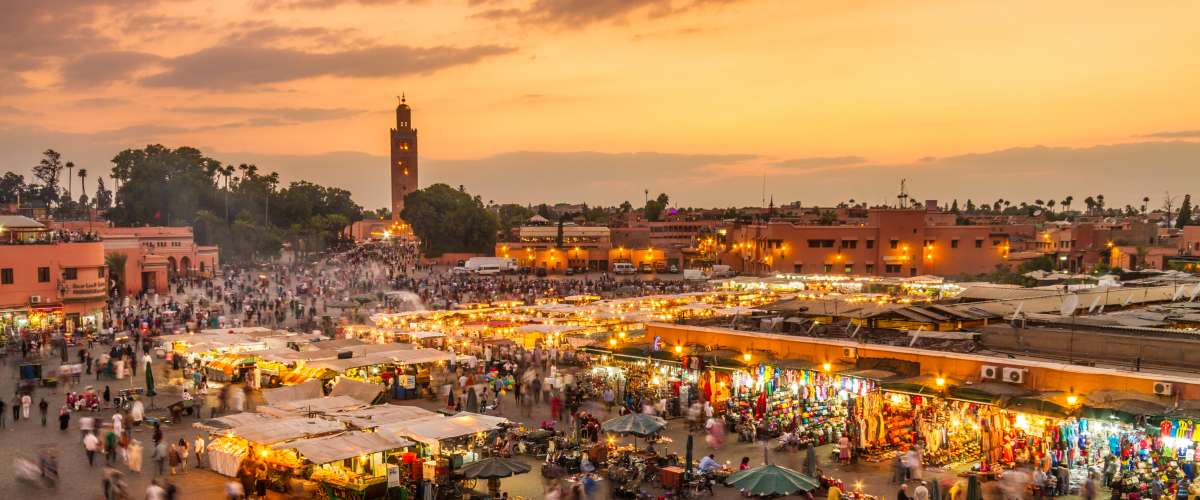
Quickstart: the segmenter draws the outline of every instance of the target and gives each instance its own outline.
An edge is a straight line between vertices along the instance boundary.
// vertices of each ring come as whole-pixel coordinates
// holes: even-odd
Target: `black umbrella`
[[[499,496],[500,491],[500,479],[518,474],[524,474],[531,470],[530,466],[519,461],[507,458],[493,456],[485,458],[467,465],[460,470],[463,476],[469,479],[487,479],[489,492],[494,498]]]
[[[513,475],[527,473],[531,470],[530,466],[524,463],[513,459],[493,456],[482,459],[462,467],[461,472],[466,478],[474,478],[489,479],[509,477]]]
[[[478,413],[479,410],[479,406],[476,393],[474,387],[468,389],[466,405],[466,411],[474,413]]]
[[[693,452],[693,436],[690,432],[687,439],[686,448],[686,464],[685,477],[690,479],[692,474]]]

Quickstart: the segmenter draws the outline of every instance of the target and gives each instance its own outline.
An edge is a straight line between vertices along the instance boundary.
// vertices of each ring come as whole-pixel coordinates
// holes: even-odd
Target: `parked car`
[[[565,269],[564,274],[567,276],[571,276],[575,274],[575,272],[574,268],[569,267]]]
[[[627,274],[635,274],[637,270],[632,263],[624,262],[618,262],[613,264],[613,273],[618,275]]]
[[[680,271],[677,265],[673,264],[669,266],[668,272],[674,274],[676,274],[680,272]]]
[[[647,263],[642,263],[639,267],[639,272],[648,274],[653,272],[653,269],[651,265]]]
[[[543,267],[540,267],[536,269],[536,276],[539,277],[546,277],[547,275],[547,269]]]

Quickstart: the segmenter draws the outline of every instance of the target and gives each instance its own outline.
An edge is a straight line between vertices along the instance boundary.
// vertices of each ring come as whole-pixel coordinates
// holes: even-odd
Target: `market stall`
[[[207,448],[210,469],[217,473],[231,477],[235,476],[244,459],[253,454],[260,453],[273,445],[290,441],[341,432],[346,429],[345,423],[315,418],[295,417],[269,420],[231,428],[222,432],[210,442]],[[286,455],[271,455],[276,461],[274,469],[293,469],[299,464],[289,461]]]
[[[387,487],[389,466],[397,466],[402,463],[413,463],[411,459],[406,462],[402,459],[404,450],[412,446],[413,442],[383,433],[352,431],[336,435],[293,441],[272,446],[272,452],[264,457],[274,455],[293,456],[304,465],[297,469],[300,474],[322,485],[328,498],[353,499],[383,498]],[[400,477],[413,477],[410,472]]]

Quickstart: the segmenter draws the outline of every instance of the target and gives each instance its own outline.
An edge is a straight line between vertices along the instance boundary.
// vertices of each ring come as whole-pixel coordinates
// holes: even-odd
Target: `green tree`
[[[1176,220],[1175,227],[1181,229],[1185,226],[1193,224],[1193,209],[1191,201],[1190,194],[1186,194],[1184,198],[1177,215]]]
[[[499,223],[495,214],[485,208],[480,198],[471,196],[463,190],[456,190],[448,185],[439,183],[406,195],[400,216],[411,225],[414,232],[420,239],[425,255],[438,256],[448,252],[464,252],[489,253],[494,250]]]
[[[503,204],[496,209],[500,231],[506,235],[514,228],[519,226],[535,215],[534,211],[528,207],[517,204]]]
[[[113,195],[112,191],[106,188],[106,184],[103,177],[97,177],[97,186],[94,198],[95,206],[98,211],[106,211],[112,207]]]
[[[17,202],[18,198],[23,195],[26,188],[24,176],[10,171],[5,173],[3,177],[0,177],[0,203],[13,203]]]
[[[41,181],[42,186],[38,193],[38,197],[48,208],[60,200],[60,194],[59,179],[61,172],[66,166],[61,159],[61,154],[51,149],[47,149],[43,154],[43,158],[33,169],[34,177]]]
[[[117,295],[122,297],[125,293],[125,278],[127,255],[122,253],[114,252],[105,253],[105,262],[112,285],[111,290]]]
[[[647,221],[659,221],[669,202],[669,197],[664,193],[660,193],[657,197],[646,202],[644,210],[644,216]]]

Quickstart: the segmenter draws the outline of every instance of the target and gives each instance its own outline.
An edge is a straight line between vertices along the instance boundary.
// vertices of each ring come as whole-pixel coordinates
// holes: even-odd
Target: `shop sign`
[[[82,282],[74,281],[66,285],[66,296],[73,297],[103,295],[107,292],[104,280],[95,280],[93,281]]]
[[[401,486],[400,479],[400,471],[398,466],[393,464],[387,464],[387,474],[388,488],[399,487]]]

